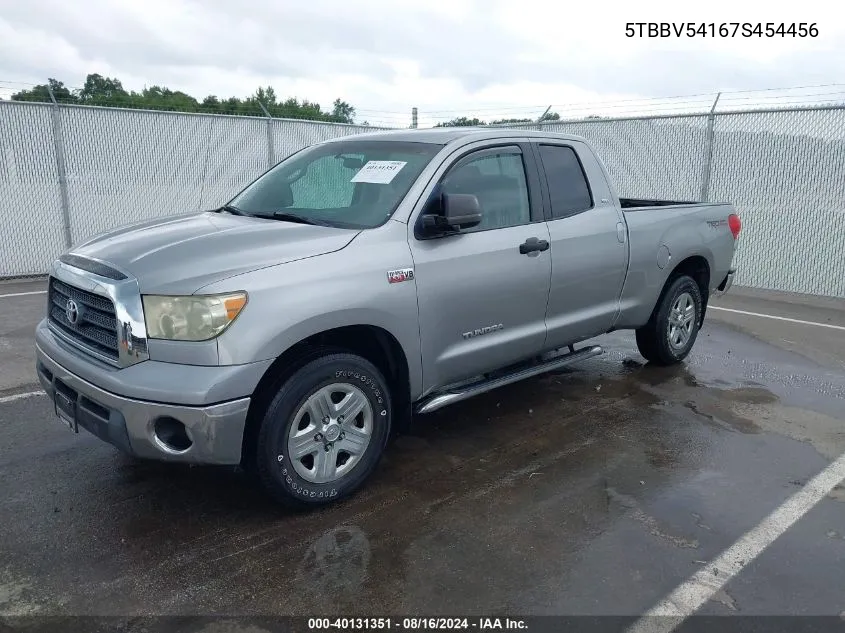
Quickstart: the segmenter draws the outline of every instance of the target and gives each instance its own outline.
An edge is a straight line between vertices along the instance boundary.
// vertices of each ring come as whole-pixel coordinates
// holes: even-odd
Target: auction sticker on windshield
[[[355,175],[350,182],[359,183],[389,184],[403,167],[408,163],[404,161],[368,161]]]

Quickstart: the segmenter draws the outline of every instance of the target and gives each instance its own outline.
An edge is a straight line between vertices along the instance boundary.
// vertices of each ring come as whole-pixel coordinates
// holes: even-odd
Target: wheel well
[[[710,268],[706,259],[701,256],[691,256],[680,262],[674,269],[670,276],[670,281],[681,275],[687,275],[693,278],[699,286],[700,291],[703,297],[707,295],[709,290],[710,272]]]
[[[281,385],[298,369],[311,360],[322,355],[326,349],[339,350],[359,355],[374,364],[390,384],[394,416],[401,420],[402,413],[410,409],[410,384],[408,363],[403,350],[396,338],[385,329],[368,325],[354,325],[332,329],[312,335],[291,347],[278,357],[267,370],[253,392],[242,443],[242,462],[248,462],[252,457],[253,449],[263,415]]]
[[[698,285],[702,300],[702,308],[699,326],[703,323],[709,297],[710,269],[708,262],[703,256],[691,256],[681,261],[674,269],[667,280],[663,291],[664,293],[673,280],[682,275],[689,275]]]

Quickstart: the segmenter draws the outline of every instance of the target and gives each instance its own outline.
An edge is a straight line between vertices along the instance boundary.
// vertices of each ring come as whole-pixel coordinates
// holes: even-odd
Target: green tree
[[[272,86],[259,86],[253,95],[244,99],[233,97],[223,99],[215,95],[209,95],[200,100],[184,92],[172,90],[164,86],[156,85],[146,87],[140,92],[126,90],[119,79],[93,73],[88,75],[81,89],[71,90],[58,80],[51,78],[47,83],[14,93],[11,99],[22,101],[51,102],[49,89],[53,89],[57,101],[104,107],[126,107],[144,109],[256,116],[265,116],[262,106],[274,117],[354,123],[355,108],[341,99],[335,99],[331,111],[323,111],[319,103],[302,100],[293,97],[280,100]]]
[[[105,77],[96,73],[88,75],[83,87],[78,93],[78,99],[80,103],[91,105],[126,105],[129,101],[130,94],[123,88],[122,84],[118,79]]]
[[[230,97],[221,103],[221,114],[242,114],[244,109],[243,104],[240,99]]]
[[[530,123],[534,120],[527,118],[510,118],[508,119],[502,119],[491,121],[491,125],[505,124],[518,123]]]
[[[272,115],[276,117],[317,120],[328,120],[328,114],[323,112],[319,104],[310,102],[306,100],[300,102],[296,97],[291,97],[280,103],[274,108],[270,110]]]
[[[151,86],[143,90],[140,94],[134,92],[130,94],[130,100],[133,107],[138,107],[153,106],[157,109],[162,109],[186,112],[196,112],[199,108],[199,104],[196,99],[185,93],[180,91],[173,91],[165,87],[155,86]]]
[[[461,116],[448,121],[436,124],[435,127],[451,127],[474,126],[484,126],[489,124],[488,123],[476,117]],[[526,123],[537,122],[533,119],[527,118],[505,118],[491,121],[489,125],[503,125],[515,123]],[[560,120],[560,115],[556,112],[551,111],[544,114],[539,120],[542,121],[553,121]]]
[[[336,99],[333,104],[333,109],[331,115],[337,122],[350,123],[354,123],[355,108],[348,103],[339,99]]]
[[[51,88],[58,102],[73,103],[77,101],[76,95],[60,81],[50,78],[47,84],[37,85],[28,90],[23,90],[13,94],[10,99],[20,101],[51,102],[49,91]]]
[[[220,101],[215,95],[210,95],[205,97],[199,106],[199,110],[206,113],[219,114],[221,110],[222,105]]]
[[[436,124],[435,127],[453,127],[476,126],[483,126],[487,123],[475,117],[470,118],[463,116],[445,122]]]
[[[259,86],[254,95],[254,99],[261,102],[265,107],[269,109],[276,105],[277,101],[277,97],[275,91],[271,86],[263,87]]]

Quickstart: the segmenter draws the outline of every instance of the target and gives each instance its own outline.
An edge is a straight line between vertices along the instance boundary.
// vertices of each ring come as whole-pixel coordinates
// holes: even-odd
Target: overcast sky
[[[280,96],[296,96],[328,105],[338,96],[358,108],[358,119],[407,125],[411,106],[419,107],[421,124],[469,112],[483,116],[539,116],[548,104],[565,115],[572,103],[615,102],[613,106],[594,108],[600,114],[652,108],[655,112],[667,107],[631,99],[705,94],[690,100],[705,103],[717,92],[845,83],[845,26],[835,0],[776,2],[710,0],[696,3],[660,0],[571,2],[468,0],[360,0],[353,2],[322,0],[195,0],[0,0],[0,96],[8,97],[11,89],[53,77],[78,87],[90,71],[120,78],[129,90],[156,83],[197,96],[248,96],[259,85],[273,85]],[[816,22],[819,34],[817,38],[625,38],[626,22]],[[803,91],[814,100],[845,99],[845,85]],[[737,104],[749,97],[744,93],[732,97]]]

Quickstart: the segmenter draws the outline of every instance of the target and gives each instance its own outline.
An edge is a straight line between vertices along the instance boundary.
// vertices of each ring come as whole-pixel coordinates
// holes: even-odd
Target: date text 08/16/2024
[[[748,38],[772,38],[776,37],[807,38],[816,38],[819,34],[817,23],[746,23],[733,22],[713,23],[677,22],[630,22],[625,24],[625,36],[629,38],[637,37],[642,38],[668,38],[672,37],[681,38],[733,38],[737,37]]]

